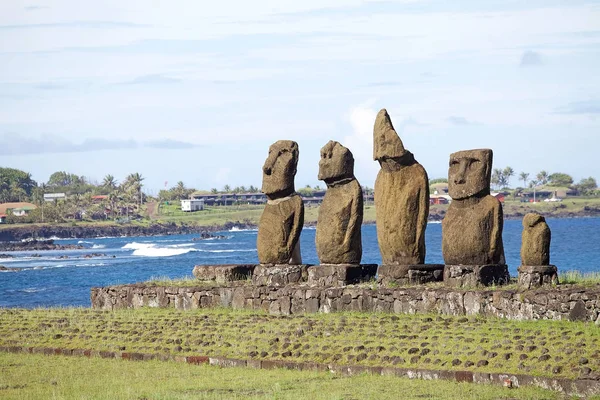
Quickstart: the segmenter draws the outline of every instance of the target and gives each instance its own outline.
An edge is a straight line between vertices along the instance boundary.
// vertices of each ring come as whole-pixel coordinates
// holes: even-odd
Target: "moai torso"
[[[460,264],[469,265],[505,264],[502,236],[503,214],[500,202],[494,196],[487,195],[474,204],[462,204],[456,200],[451,203],[442,222],[442,250],[445,263],[449,265],[456,265]]]
[[[543,216],[534,213],[530,213],[525,216],[523,220],[523,227],[521,253],[521,265],[526,266],[546,266],[550,264],[550,252],[551,232]]]
[[[407,265],[424,263],[426,254],[425,245],[425,232],[429,209],[429,188],[427,175],[424,169],[404,147],[402,142],[394,129],[386,110],[382,109],[377,116],[374,127],[374,158],[382,166],[375,183],[375,194],[377,234],[383,264]]]
[[[425,232],[429,207],[429,192],[427,175],[423,167],[416,163],[412,165],[403,167],[396,171],[380,170],[375,183],[375,195],[377,234],[383,264],[397,264],[401,265],[420,264],[424,263],[426,253],[425,246]]]
[[[472,265],[505,264],[504,252],[502,239],[503,217],[501,202],[489,194],[493,152],[488,149],[479,149],[463,151],[451,154],[448,180],[449,188],[449,194],[453,199],[442,222],[442,251],[445,263],[449,265]]]
[[[301,198],[298,194],[294,194],[286,198],[269,201],[266,205],[260,220],[257,241],[257,248],[260,264],[279,264],[298,263],[302,260],[292,260],[294,254],[294,250],[299,246],[299,239],[304,219],[304,206]]]
[[[354,176],[354,160],[351,152],[336,141],[329,141],[321,150],[321,159],[319,163],[319,179],[325,181],[328,188],[319,211],[315,242],[318,256],[321,264],[360,264],[362,256],[361,230],[363,217],[363,205],[362,188]]]
[[[304,209],[302,199],[294,190],[294,177],[296,172],[298,157],[298,143],[291,141],[283,140],[275,143],[270,147],[268,156],[263,167],[263,183],[262,190],[267,196],[268,200],[260,220],[257,241],[258,259],[261,264],[301,264],[301,259],[299,248],[299,239],[304,220]]]

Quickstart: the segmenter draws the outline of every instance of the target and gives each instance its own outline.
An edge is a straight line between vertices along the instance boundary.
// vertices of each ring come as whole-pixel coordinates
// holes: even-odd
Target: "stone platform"
[[[545,266],[520,266],[518,269],[518,286],[523,289],[528,289],[546,286],[553,286],[559,284],[557,267],[553,265],[549,265]]]
[[[380,265],[377,274],[377,282],[383,286],[398,285],[421,284],[431,282],[443,281],[444,265],[442,264],[415,264],[413,265]]]
[[[340,265],[324,264],[316,266],[312,266],[308,268],[308,285],[311,286],[337,287],[366,282],[375,278],[378,268],[377,264],[364,264],[356,265],[344,264]]]
[[[285,264],[277,265],[262,265],[262,264],[255,267],[252,277],[252,284],[256,286],[273,286],[278,287],[305,282],[308,280],[308,269],[311,265],[306,264],[294,265]]]
[[[198,279],[204,281],[214,281],[218,283],[232,282],[234,281],[250,279],[256,266],[255,264],[233,264],[231,265],[198,265],[193,268],[193,275]]]
[[[446,286],[458,288],[466,288],[496,285],[504,285],[509,283],[510,277],[507,265],[497,264],[489,265],[446,265],[444,269],[444,274],[443,281]]]
[[[371,285],[337,287],[312,287],[305,284],[293,284],[282,287],[270,286],[253,286],[246,281],[233,283],[226,287],[218,286],[178,287],[145,285],[141,284],[114,286],[91,289],[91,303],[93,309],[112,310],[126,308],[157,307],[185,310],[216,307],[259,310],[278,315],[305,313],[349,311],[402,313],[410,314],[419,313],[453,315],[477,315],[522,320],[534,320],[541,319],[590,321],[600,325],[600,284],[589,286],[562,285],[550,289],[542,288],[522,291],[497,288],[493,290],[479,289],[455,289],[423,286],[394,288],[376,288]]]

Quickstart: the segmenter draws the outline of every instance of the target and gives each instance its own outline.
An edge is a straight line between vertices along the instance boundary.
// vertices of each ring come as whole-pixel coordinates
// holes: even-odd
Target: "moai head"
[[[532,228],[538,224],[543,222],[544,224],[545,222],[545,218],[541,215],[534,213],[529,213],[524,216],[523,221],[523,226],[525,229]]]
[[[493,153],[491,149],[476,149],[456,152],[450,155],[450,162],[448,176],[448,194],[455,200],[460,200],[479,195],[483,196],[489,194],[490,190],[490,185]]]
[[[401,140],[395,131],[388,113],[386,109],[381,109],[377,115],[374,126],[374,136],[373,159],[380,162],[392,158],[400,158],[406,155],[407,151],[405,149]]]
[[[271,145],[269,149],[269,154],[263,166],[263,175],[262,192],[269,197],[284,197],[294,192],[294,179],[297,169],[297,165],[299,152],[297,143],[289,140],[280,140]]]
[[[321,158],[319,164],[319,168],[318,179],[326,182],[327,183],[333,183],[343,179],[352,178],[354,175],[353,171],[354,167],[354,159],[352,154],[349,149],[348,149],[336,141],[329,141],[321,150]]]

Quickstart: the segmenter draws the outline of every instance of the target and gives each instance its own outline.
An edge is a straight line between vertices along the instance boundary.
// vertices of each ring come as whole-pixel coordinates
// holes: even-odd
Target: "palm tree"
[[[215,188],[212,188],[211,191],[212,194],[217,194],[218,192],[219,191]]]
[[[174,191],[178,199],[182,199],[186,197],[186,190],[187,190],[183,181],[178,181]]]
[[[142,193],[141,189],[143,185],[142,186],[142,181],[146,179],[140,174],[138,173],[132,173],[127,176],[125,183],[126,188],[133,194],[139,198],[139,204],[141,207],[142,201]]]
[[[549,175],[544,169],[543,171],[541,171],[537,174],[536,179],[540,185],[545,185],[548,183]]]
[[[503,175],[503,171],[502,170],[498,168],[494,168],[491,177],[491,184],[496,187],[500,186],[502,179]]]
[[[223,190],[225,193],[229,193],[231,190],[231,189],[230,185],[226,184],[223,189]]]
[[[529,173],[523,172],[521,172],[519,176],[519,179],[523,181],[524,185],[523,187],[527,187],[527,182],[529,175]]]
[[[117,187],[118,183],[115,178],[111,174],[107,174],[104,178],[103,181],[102,186],[108,189],[113,190]]]
[[[504,168],[503,173],[505,184],[503,187],[507,187],[509,185],[509,181],[512,176],[514,176],[514,171],[512,167],[508,166]]]

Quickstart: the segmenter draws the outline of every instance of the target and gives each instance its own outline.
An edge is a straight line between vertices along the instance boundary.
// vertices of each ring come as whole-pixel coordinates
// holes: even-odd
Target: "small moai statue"
[[[360,264],[362,255],[361,228],[363,217],[363,198],[362,189],[354,174],[354,159],[351,151],[336,141],[329,141],[321,150],[318,179],[324,181],[328,187],[319,211],[315,242],[318,256],[321,264]]]
[[[503,221],[502,206],[498,199],[490,195],[490,187],[493,153],[491,149],[476,149],[456,152],[450,155],[450,160],[448,180],[449,194],[453,200],[442,222],[442,252],[446,267],[444,273],[444,281],[453,286],[462,286],[500,284],[507,283],[509,279],[508,270],[506,266],[502,239]]]
[[[373,159],[378,161],[381,167],[375,182],[375,196],[377,235],[382,259],[382,265],[404,265],[423,264],[426,256],[425,239],[425,232],[429,210],[429,185],[426,171],[415,159],[412,153],[404,148],[403,143],[394,129],[390,117],[385,109],[381,109],[377,115],[374,126],[374,142]]]
[[[267,202],[259,223],[257,242],[258,259],[261,264],[301,264],[301,258],[299,240],[304,221],[304,206],[301,197],[295,192],[294,179],[297,169],[299,150],[296,142],[288,140],[280,140],[271,145],[269,149],[269,154],[263,166],[263,176],[262,191],[267,197]]]
[[[519,275],[518,282],[520,287],[528,289],[534,287],[558,284],[558,276],[556,266],[550,265],[550,252],[551,232],[543,216],[535,213],[528,213],[523,219],[523,227],[521,251],[521,265],[518,269]]]

